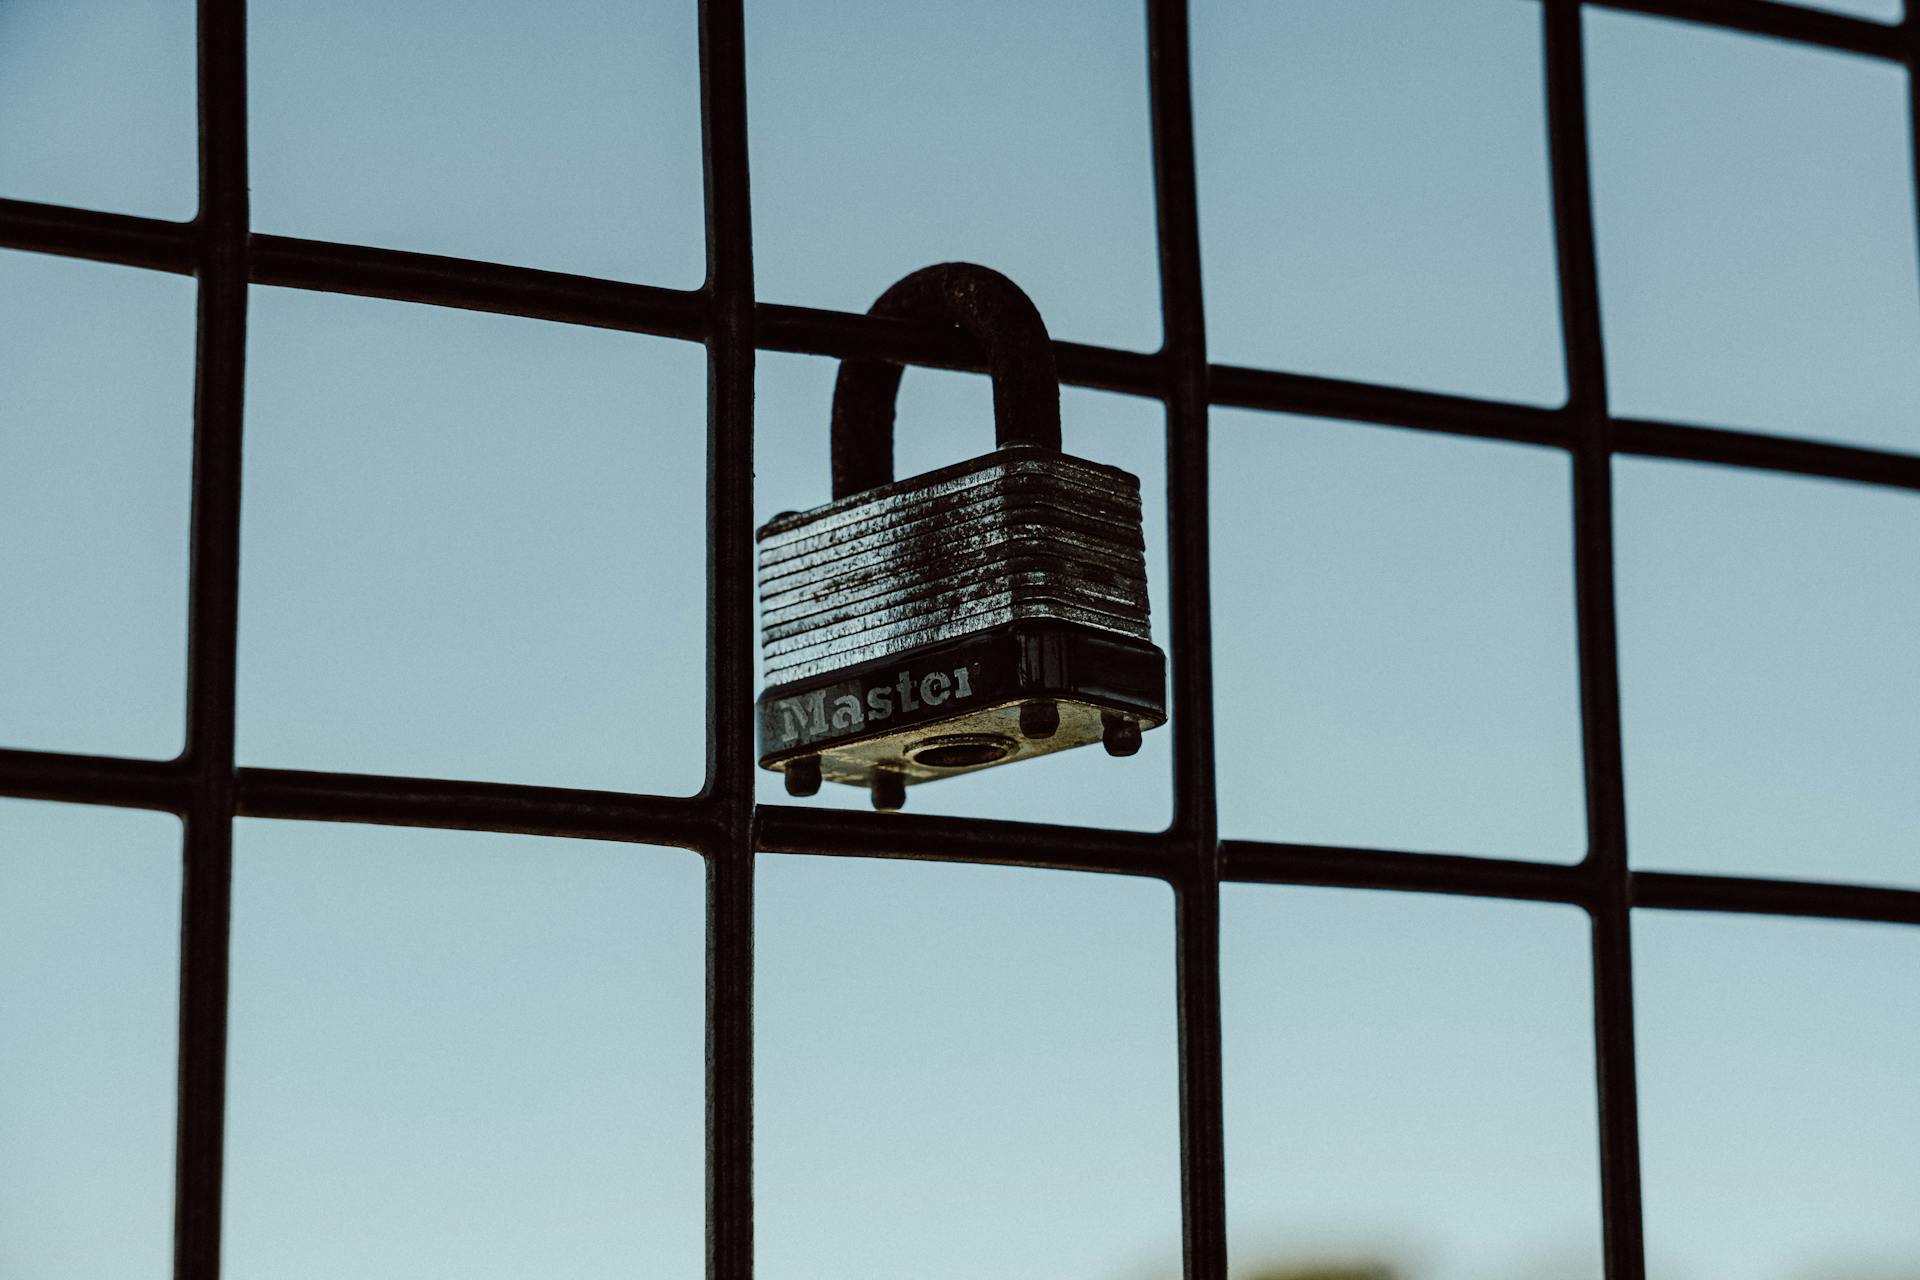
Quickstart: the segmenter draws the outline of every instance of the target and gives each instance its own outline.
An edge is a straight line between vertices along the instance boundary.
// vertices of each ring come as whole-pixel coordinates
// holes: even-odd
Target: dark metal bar
[[[699,341],[708,336],[709,308],[706,294],[442,256],[256,234],[252,239],[254,283],[452,307]]]
[[[758,848],[764,852],[916,859],[1105,872],[1164,877],[1173,873],[1176,851],[1185,847],[1165,835],[899,813],[875,814],[845,810],[775,805],[759,808]]]
[[[1170,532],[1173,704],[1176,816],[1173,828],[1191,841],[1199,858],[1214,862],[1217,819],[1215,792],[1211,646],[1208,399],[1189,62],[1186,0],[1148,0],[1156,188],[1165,335],[1163,356],[1168,402],[1168,488]]]
[[[1224,1142],[1224,1099],[1222,1053],[1222,1017],[1219,976],[1220,906],[1218,877],[1210,865],[1188,867],[1186,881],[1175,884],[1177,1014],[1180,1049],[1179,1075],[1184,1267],[1187,1280],[1224,1280],[1227,1275],[1227,1235]]]
[[[183,814],[191,807],[192,779],[179,763],[9,749],[0,749],[0,795],[16,798],[170,811]]]
[[[244,0],[200,0],[198,7],[198,102],[200,137],[199,283],[190,569],[187,739],[183,760],[196,781],[185,829],[180,997],[181,1001],[174,1272],[176,1280],[217,1280],[220,1270],[229,947],[242,412],[248,279],[245,24]]]
[[[1612,536],[1611,440],[1591,204],[1585,97],[1582,9],[1577,0],[1549,0],[1543,9],[1545,74],[1554,208],[1571,413],[1580,431],[1573,463],[1575,575],[1589,846],[1584,868],[1592,882],[1591,915],[1604,1248],[1608,1280],[1643,1280],[1645,1270],[1640,1179],[1626,840]]]
[[[1208,452],[1208,383],[1192,112],[1188,9],[1185,0],[1147,0],[1151,116],[1159,258],[1164,326],[1163,358],[1168,410],[1168,477],[1175,816],[1171,835],[1182,845],[1175,873],[1184,1263],[1187,1280],[1225,1280],[1227,1268],[1219,951],[1219,872],[1212,694]]]
[[[435,779],[247,768],[237,771],[236,816],[505,832],[699,849],[713,842],[713,806],[700,799]],[[761,807],[755,848],[761,852],[977,863],[1175,879],[1187,846],[1171,833],[1152,833],[908,814],[874,815],[858,812],[778,805]],[[1222,881],[1437,893],[1578,904],[1594,897],[1594,878],[1581,867],[1521,860],[1235,839],[1221,842]],[[1631,874],[1633,906],[1655,909],[1769,914],[1920,925],[1920,890],[1864,884],[1645,871]],[[188,813],[197,790],[181,763],[0,749],[0,796]]]
[[[749,837],[746,851],[718,850],[707,858],[707,1228],[707,1273],[710,1280],[750,1280],[754,1261],[754,1219],[752,1167],[754,870]]]
[[[1637,420],[1614,420],[1613,427],[1615,453],[1657,457],[1856,482],[1878,486],[1920,489],[1920,456],[1852,446],[1723,429]]]
[[[1235,840],[1222,841],[1222,878],[1227,881],[1417,891],[1579,904],[1590,896],[1590,877],[1578,866],[1479,857]]]
[[[549,835],[701,849],[714,833],[710,804],[694,799],[491,783],[274,769],[248,768],[239,770],[235,810],[239,816],[314,821],[328,821]]]
[[[195,228],[190,224],[91,211],[11,199],[0,199],[0,248],[55,254],[182,274],[192,274],[196,263]]]
[[[1772,0],[1590,0],[1595,6],[1681,20],[1892,60],[1901,57],[1898,28],[1868,20]]]
[[[1325,417],[1534,444],[1570,447],[1577,433],[1568,414],[1562,410],[1296,374],[1214,364],[1209,377],[1210,397],[1212,404]]]
[[[1600,1116],[1603,1236],[1609,1280],[1637,1280],[1644,1275],[1644,1233],[1640,1173],[1630,919],[1624,892],[1613,894],[1611,877],[1606,886],[1611,896],[1595,906],[1592,915],[1597,1083]]]
[[[696,341],[708,335],[711,307],[704,292],[677,290],[441,256],[258,234],[252,238],[253,283],[446,306]],[[1211,404],[1568,448],[1580,433],[1573,411],[1233,365],[1212,365],[1207,379]],[[1613,419],[1615,452],[1920,489],[1920,455],[1744,431],[1634,419]],[[985,372],[979,352],[947,328],[816,308],[758,303],[754,344],[760,349],[837,357],[879,357],[926,367]],[[189,226],[0,199],[0,246],[183,272],[193,270],[196,251]],[[1164,356],[1070,342],[1053,344],[1063,383],[1157,399],[1165,394]]]
[[[708,377],[708,764],[705,797],[713,807],[721,834],[707,847],[707,1272],[710,1280],[751,1280],[754,1264],[753,1147],[754,778],[753,715],[755,664],[752,588],[753,434],[755,322],[748,152],[744,19],[740,0],[702,0],[700,7],[701,92],[710,314]]]
[[[179,1064],[177,1129],[174,1276],[194,1280],[218,1280],[220,1265],[230,912],[231,908],[232,822],[222,794],[203,792],[186,818],[182,915]]]
[[[1543,60],[1548,121],[1553,212],[1560,283],[1560,310],[1568,380],[1567,443],[1577,448],[1584,443],[1608,443],[1607,396],[1586,118],[1582,6],[1574,0],[1549,0],[1542,12],[1544,44]]]
[[[1630,880],[1633,902],[1636,907],[1779,915],[1915,925],[1920,925],[1920,890],[1849,884],[1661,872],[1635,872]]]
[[[201,173],[202,207],[198,222],[199,244],[193,497],[191,516],[187,741],[183,758],[208,791],[232,789],[238,603],[241,436],[248,285],[244,0],[199,0]]]

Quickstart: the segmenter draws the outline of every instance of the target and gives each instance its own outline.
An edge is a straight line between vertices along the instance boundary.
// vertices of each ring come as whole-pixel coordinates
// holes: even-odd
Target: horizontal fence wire
[[[479,311],[698,342],[708,341],[710,308],[704,291],[667,289],[420,253],[254,235],[251,258],[252,282]],[[1579,433],[1578,415],[1567,407],[1545,407],[1216,363],[1206,375],[1209,405],[1295,414],[1572,450]],[[1920,455],[1695,424],[1612,418],[1612,453],[1697,462],[1920,491]],[[838,358],[863,357],[965,372],[986,373],[984,355],[962,333],[911,321],[765,302],[755,304],[752,321],[757,349]],[[0,247],[192,273],[198,244],[191,225],[154,222],[0,199]],[[1157,400],[1167,396],[1164,356],[1058,340],[1054,343],[1062,382],[1072,385]],[[102,218],[116,225],[104,239],[94,232]]]
[[[1168,414],[1175,820],[1162,833],[754,803],[751,523],[753,358],[760,349],[984,373],[983,353],[955,329],[754,298],[741,0],[700,3],[700,64],[709,277],[701,289],[680,290],[430,254],[250,232],[247,206],[244,0],[199,0],[200,215],[183,223],[0,198],[0,247],[199,277],[187,750],[172,762],[0,748],[0,796],[174,812],[185,829],[175,1276],[214,1280],[219,1271],[231,837],[235,817],[413,826],[573,837],[694,851],[708,863],[707,1273],[716,1278],[752,1275],[752,889],[754,857],[800,854],[965,862],[1162,878],[1176,891],[1184,1257],[1190,1280],[1224,1280],[1227,1265],[1218,939],[1220,884],[1247,883],[1450,894],[1573,907],[1591,919],[1605,1249],[1609,1280],[1643,1276],[1632,1020],[1631,914],[1635,909],[1728,912],[1920,926],[1920,889],[1632,869],[1627,860],[1611,542],[1611,459],[1638,455],[1920,491],[1920,455],[1707,426],[1612,417],[1606,406],[1586,140],[1582,14],[1597,8],[1675,19],[1920,65],[1920,23],[1889,24],[1765,0],[1541,0],[1549,139],[1570,397],[1560,407],[1518,404],[1206,360],[1185,0],[1146,0],[1150,100],[1165,340],[1157,353],[1055,341],[1064,383],[1162,401]],[[675,797],[499,783],[236,766],[233,752],[242,394],[248,285],[293,288],[489,312],[705,344],[708,354],[708,783],[699,796]],[[1574,464],[1576,576],[1589,850],[1579,863],[1219,837],[1209,639],[1207,413],[1210,406],[1299,414],[1566,450]]]
[[[549,835],[705,852],[727,829],[713,797],[677,797],[501,783],[246,767],[235,771],[234,806],[236,817]],[[1179,834],[1001,820],[774,804],[758,806],[754,848],[760,853],[941,861],[1132,875],[1173,881],[1192,844]],[[1593,898],[1588,872],[1579,863],[1227,837],[1218,842],[1222,882],[1430,892],[1584,905]],[[1870,884],[1647,870],[1629,875],[1635,907],[1791,915],[1920,925],[1920,890]],[[185,815],[194,803],[196,780],[180,763],[0,749],[0,797],[132,808]]]

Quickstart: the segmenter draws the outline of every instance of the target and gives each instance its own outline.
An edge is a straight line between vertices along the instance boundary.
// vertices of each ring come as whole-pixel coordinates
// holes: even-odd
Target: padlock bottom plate
[[[910,785],[1102,741],[1105,715],[1118,714],[1149,730],[1165,722],[1165,656],[1151,643],[1065,622],[1017,622],[767,690],[758,701],[761,766],[778,772],[797,759],[818,756],[823,779],[864,787],[882,769],[895,771]],[[933,739],[1003,739],[1007,753],[1001,758],[937,768],[916,758]],[[1040,699],[1052,700],[1059,710],[1059,728],[1047,738],[1028,739],[1019,732],[1020,705]]]
[[[881,769],[897,769],[909,786],[1102,742],[1104,707],[1058,698],[1059,728],[1046,739],[1023,739],[1019,727],[1021,702],[1011,702],[959,718],[942,721],[937,726],[890,734],[827,750],[820,754],[822,780],[865,788],[871,784],[874,774]],[[949,739],[991,741],[1005,744],[1006,754],[984,762],[953,767],[930,767],[915,758],[930,741],[936,749]]]

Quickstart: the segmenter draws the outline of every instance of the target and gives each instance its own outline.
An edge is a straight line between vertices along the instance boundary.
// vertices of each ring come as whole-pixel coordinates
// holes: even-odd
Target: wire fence
[[[864,315],[758,302],[754,296],[742,0],[701,0],[699,24],[708,275],[700,290],[674,290],[431,255],[251,233],[249,224],[244,0],[198,0],[199,216],[186,224],[0,199],[0,245],[198,277],[186,749],[169,762],[0,749],[0,795],[173,812],[185,821],[174,1275],[209,1280],[219,1275],[233,818],[327,820],[566,836],[695,849],[707,863],[707,1259],[712,1278],[752,1275],[753,864],[757,853],[818,853],[1038,866],[1161,877],[1175,888],[1184,1256],[1190,1280],[1224,1280],[1227,1271],[1219,978],[1219,885],[1224,881],[1405,890],[1575,904],[1591,919],[1605,1255],[1609,1280],[1644,1276],[1629,915],[1635,906],[1920,924],[1920,890],[1628,869],[1612,548],[1612,456],[1653,455],[1920,490],[1920,456],[1704,427],[1617,418],[1608,413],[1591,210],[1581,9],[1634,10],[1842,50],[1914,68],[1920,61],[1920,23],[1882,24],[1765,0],[1526,0],[1542,5],[1553,204],[1569,397],[1563,408],[1543,408],[1208,362],[1203,318],[1186,0],[1146,0],[1164,346],[1152,354],[1056,342],[1064,382],[1162,400],[1167,410],[1174,820],[1164,833],[1136,833],[1001,821],[755,805],[753,732],[752,381],[757,349],[984,371],[983,358],[959,332]],[[708,349],[707,782],[694,798],[235,766],[234,731],[243,380],[249,284],[275,285],[479,310],[699,341]],[[1218,838],[1210,645],[1208,411],[1212,404],[1284,411],[1558,447],[1571,455],[1588,852],[1578,865]]]

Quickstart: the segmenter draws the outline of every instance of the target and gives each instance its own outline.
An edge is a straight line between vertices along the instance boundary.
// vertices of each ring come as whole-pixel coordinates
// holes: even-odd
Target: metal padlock
[[[870,314],[955,322],[981,343],[992,376],[997,448],[984,457],[903,480],[892,480],[892,431],[901,365],[849,358],[839,370],[832,415],[833,502],[806,512],[779,514],[758,531],[765,690],[757,703],[760,765],[784,773],[789,794],[812,795],[824,780],[869,787],[875,808],[899,809],[908,785],[1097,742],[1118,757],[1137,752],[1143,731],[1165,723],[1165,658],[1150,638],[1139,481],[1126,472],[1062,452],[1058,381],[1047,329],[1032,303],[1007,277],[974,264],[947,263],[917,271],[885,291]]]

